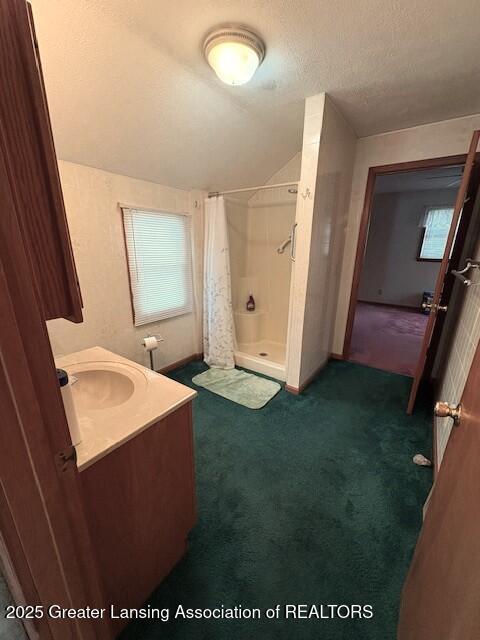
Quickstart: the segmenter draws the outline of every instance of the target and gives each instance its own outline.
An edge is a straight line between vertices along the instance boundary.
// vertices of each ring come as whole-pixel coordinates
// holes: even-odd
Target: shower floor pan
[[[235,355],[235,361],[238,366],[266,375],[281,381],[285,381],[286,377],[285,363],[286,347],[284,344],[264,340],[254,343],[238,343]]]

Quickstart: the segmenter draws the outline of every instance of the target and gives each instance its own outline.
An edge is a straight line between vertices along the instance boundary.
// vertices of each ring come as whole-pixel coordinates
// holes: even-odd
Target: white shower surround
[[[342,285],[340,275],[344,246],[347,207],[350,195],[356,140],[355,134],[339,110],[324,93],[306,99],[301,176],[299,191],[304,193],[309,189],[309,196],[298,200],[296,215],[297,230],[296,237],[296,258],[292,278],[287,357],[287,388],[296,393],[305,388],[327,362],[332,349],[338,293]]]
[[[295,217],[296,195],[288,192],[287,188],[282,187],[257,192],[248,201],[240,198],[227,198],[227,212],[231,253],[232,288],[237,347],[235,354],[236,364],[282,381],[286,380],[286,346],[291,268],[290,247],[286,247],[284,254],[278,254],[276,248],[289,236]],[[269,184],[276,184],[298,179],[301,157],[298,153],[294,158],[270,179]],[[246,311],[246,302],[251,291],[256,301],[255,312]]]

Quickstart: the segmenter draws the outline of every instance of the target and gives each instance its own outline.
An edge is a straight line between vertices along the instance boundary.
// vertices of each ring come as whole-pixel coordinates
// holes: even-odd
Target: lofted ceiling
[[[211,189],[225,189],[263,183],[301,148],[304,97],[327,91],[360,137],[367,135],[480,112],[480,62],[478,32],[480,1],[466,0],[455,3],[450,0],[366,0],[355,3],[347,0],[78,0],[31,0],[34,14],[58,155],[63,159],[177,187]],[[252,81],[241,87],[228,87],[220,82],[205,62],[200,45],[209,29],[228,22],[239,22],[258,32],[265,40],[268,55]]]

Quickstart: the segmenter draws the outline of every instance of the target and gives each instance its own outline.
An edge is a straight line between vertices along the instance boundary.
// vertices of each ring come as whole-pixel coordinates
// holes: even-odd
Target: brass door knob
[[[459,424],[461,417],[461,405],[454,405],[443,401],[440,401],[435,403],[434,412],[435,416],[444,418],[447,417],[453,418],[454,424]]]
[[[446,312],[448,308],[447,305],[442,305],[431,303],[423,302],[421,306],[424,310],[428,309],[432,311],[433,312],[437,311],[441,311]]]

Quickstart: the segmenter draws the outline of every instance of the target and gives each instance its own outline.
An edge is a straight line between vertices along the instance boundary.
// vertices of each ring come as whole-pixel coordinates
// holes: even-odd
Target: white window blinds
[[[191,221],[188,215],[128,208],[122,208],[134,315],[134,325],[138,326],[191,312],[193,299],[192,278]]]
[[[451,207],[431,207],[427,209],[425,218],[424,233],[420,250],[419,258],[426,260],[442,260],[445,249],[446,243],[452,220],[454,209]]]

